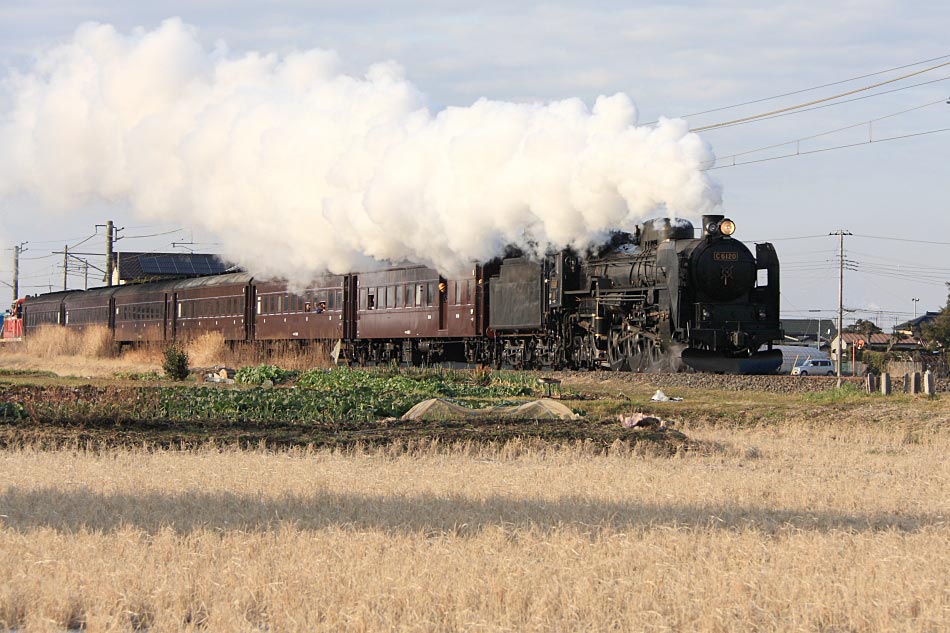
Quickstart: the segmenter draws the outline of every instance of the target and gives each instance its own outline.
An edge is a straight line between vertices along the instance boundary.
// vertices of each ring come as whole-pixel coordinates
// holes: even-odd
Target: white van
[[[835,375],[835,367],[831,360],[825,359],[813,359],[805,361],[792,369],[791,375],[798,375],[802,376],[813,375]]]

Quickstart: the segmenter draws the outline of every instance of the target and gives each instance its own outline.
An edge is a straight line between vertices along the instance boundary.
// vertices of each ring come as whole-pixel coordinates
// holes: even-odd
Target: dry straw
[[[84,376],[99,375],[109,376],[117,372],[132,372],[159,371],[162,363],[162,343],[127,345],[121,349],[113,342],[110,330],[103,326],[91,326],[78,331],[57,326],[40,328],[30,334],[23,343],[0,345],[0,366],[17,369],[37,369]],[[287,369],[303,370],[330,365],[330,344],[294,341],[259,342],[252,344],[226,341],[220,332],[205,333],[183,343],[192,367],[205,368],[217,366],[239,367],[268,363]]]
[[[60,327],[43,327],[32,333],[25,341],[25,349],[28,354],[38,357],[47,358],[53,358],[63,356],[80,356],[91,359],[109,358],[114,356],[116,348],[113,343],[111,331],[106,326],[90,326],[78,331]]]
[[[912,427],[875,422],[834,429],[785,422],[766,429],[689,429],[709,450],[670,458],[624,453],[593,454],[582,444],[560,449],[531,442],[489,447],[467,445],[340,451],[242,451],[211,447],[185,452],[73,449],[48,452],[25,448],[0,454],[0,627],[34,630],[85,625],[90,630],[174,630],[372,631],[529,630],[706,631],[942,631],[950,627],[950,587],[946,581],[950,546],[950,479],[948,413],[936,405],[927,423]]]

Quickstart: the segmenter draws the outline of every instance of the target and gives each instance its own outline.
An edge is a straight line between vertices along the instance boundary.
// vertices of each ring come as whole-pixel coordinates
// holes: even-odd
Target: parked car
[[[793,368],[791,374],[803,376],[812,375],[835,375],[835,367],[831,360],[825,359],[811,359]]]

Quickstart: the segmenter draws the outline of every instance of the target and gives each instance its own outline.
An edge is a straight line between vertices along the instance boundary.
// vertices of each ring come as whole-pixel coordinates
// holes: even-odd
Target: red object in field
[[[2,338],[7,339],[22,338],[22,308],[25,298],[20,298],[13,304],[11,314],[3,320],[3,327]]]

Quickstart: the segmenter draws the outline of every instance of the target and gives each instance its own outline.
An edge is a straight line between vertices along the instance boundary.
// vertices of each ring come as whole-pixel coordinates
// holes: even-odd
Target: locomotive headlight
[[[736,226],[732,220],[728,219],[723,219],[719,225],[719,229],[723,235],[730,236],[735,232]]]
[[[705,320],[709,320],[711,317],[711,313],[709,309],[707,308],[703,308],[701,312],[702,319]]]

